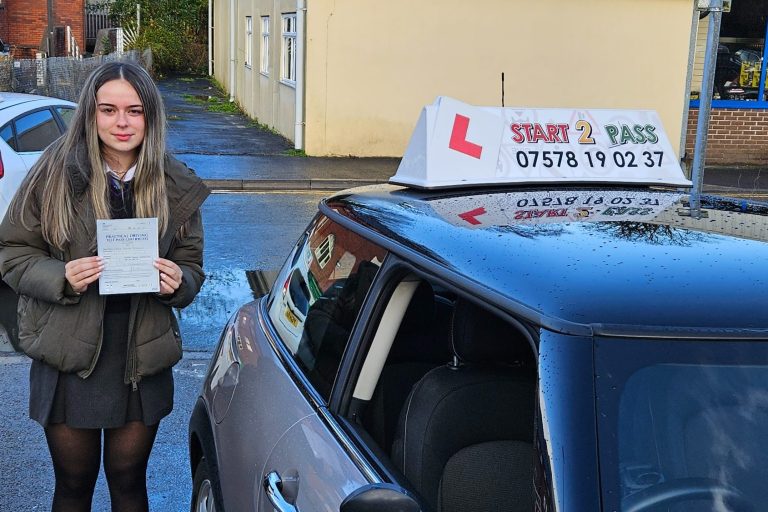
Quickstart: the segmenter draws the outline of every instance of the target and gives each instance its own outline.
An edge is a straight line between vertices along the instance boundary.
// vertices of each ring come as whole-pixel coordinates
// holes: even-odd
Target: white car
[[[76,107],[76,103],[60,99],[28,94],[0,92],[0,220],[2,220],[14,195],[33,164],[38,160],[43,150],[63,133],[73,116]],[[0,348],[8,338],[14,344],[17,336],[16,313],[16,297],[7,285],[0,281]]]
[[[32,165],[36,162],[45,148],[63,133],[74,113],[77,104],[66,100],[35,95],[16,93],[0,92],[0,220],[4,217],[10,201]]]

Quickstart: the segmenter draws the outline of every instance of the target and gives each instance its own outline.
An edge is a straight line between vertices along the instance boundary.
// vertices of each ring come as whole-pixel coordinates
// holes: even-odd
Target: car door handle
[[[276,471],[272,471],[265,476],[263,482],[264,489],[269,500],[277,512],[298,512],[298,508],[286,500],[282,493],[282,480],[280,476]]]

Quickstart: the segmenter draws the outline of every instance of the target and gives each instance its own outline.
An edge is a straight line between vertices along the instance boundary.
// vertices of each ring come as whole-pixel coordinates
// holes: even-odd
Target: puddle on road
[[[176,310],[184,342],[184,349],[213,349],[226,322],[239,307],[260,297],[268,292],[278,271],[234,269],[216,269],[207,272],[207,277],[203,287],[193,303],[182,310]]]

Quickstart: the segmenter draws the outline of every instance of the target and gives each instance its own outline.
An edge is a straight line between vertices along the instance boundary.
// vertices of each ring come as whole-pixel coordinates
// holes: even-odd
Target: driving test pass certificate
[[[144,293],[159,292],[159,273],[153,264],[158,255],[158,225],[157,218],[131,218],[127,219],[97,220],[97,239],[98,255],[103,258],[104,269],[99,280],[99,293],[103,295],[131,293]]]

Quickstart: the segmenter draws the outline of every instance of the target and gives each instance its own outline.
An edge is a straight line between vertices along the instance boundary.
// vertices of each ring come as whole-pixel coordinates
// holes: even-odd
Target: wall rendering
[[[422,106],[432,102],[438,94],[452,96],[465,102],[484,105],[501,105],[501,72],[505,73],[505,104],[532,107],[647,108],[658,110],[673,147],[677,150],[681,136],[692,7],[692,0],[551,0],[544,2],[508,0],[417,2],[394,0],[383,2],[352,0],[308,1],[307,34],[306,151],[311,154],[374,156],[401,156]]]

